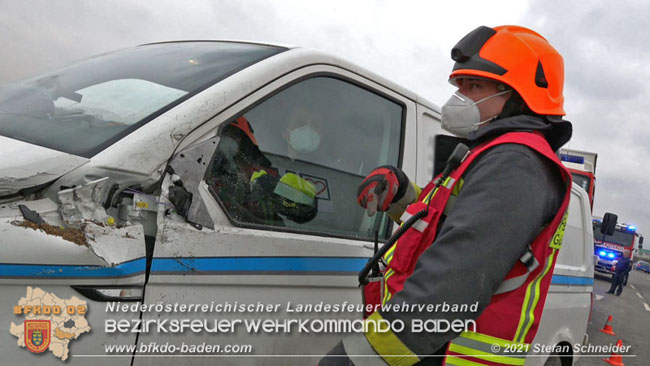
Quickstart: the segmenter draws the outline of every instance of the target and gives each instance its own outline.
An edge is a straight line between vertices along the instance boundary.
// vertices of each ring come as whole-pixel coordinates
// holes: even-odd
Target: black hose
[[[359,273],[358,278],[360,284],[364,285],[368,284],[367,275],[378,262],[381,258],[400,237],[418,220],[424,217],[428,214],[428,207],[418,212],[407,220],[393,234],[389,239],[373,256]]]

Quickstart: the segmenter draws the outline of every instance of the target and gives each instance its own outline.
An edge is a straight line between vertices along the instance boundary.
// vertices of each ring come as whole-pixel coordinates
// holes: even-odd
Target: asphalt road
[[[650,366],[650,274],[633,270],[630,274],[629,280],[620,297],[605,293],[610,287],[609,277],[601,277],[597,275],[594,285],[595,299],[590,322],[588,326],[589,344],[594,345],[606,345],[615,344],[620,339],[624,345],[631,346],[629,352],[625,353],[622,359],[625,366]],[[593,354],[583,356],[576,365],[585,366],[598,365],[609,365],[602,361],[602,355]],[[613,318],[611,323],[615,336],[609,335],[600,331],[606,322],[610,314]]]

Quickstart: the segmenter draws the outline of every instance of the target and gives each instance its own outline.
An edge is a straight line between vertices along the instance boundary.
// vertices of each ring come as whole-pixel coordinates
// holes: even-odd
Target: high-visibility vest
[[[464,332],[450,342],[447,349],[445,361],[447,365],[523,365],[531,343],[538,329],[558,252],[561,247],[567,218],[570,193],[571,175],[554,153],[541,134],[533,132],[510,132],[474,148],[456,170],[436,189],[433,181],[424,189],[416,202],[408,206],[402,218],[403,222],[428,206],[428,214],[414,223],[383,257],[386,266],[382,282],[370,282],[364,289],[364,301],[369,305],[385,304],[396,293],[402,290],[405,280],[412,274],[418,258],[435,240],[439,222],[453,192],[457,193],[462,176],[471,163],[486,150],[501,144],[518,144],[527,146],[553,162],[561,172],[567,189],[562,203],[556,215],[529,246],[526,252],[509,272],[486,308],[476,320],[476,330]],[[366,338],[380,355],[404,355],[409,357],[383,357],[389,364],[412,365],[420,360],[393,334],[366,333]],[[372,320],[381,319],[381,314],[377,311],[368,317]]]

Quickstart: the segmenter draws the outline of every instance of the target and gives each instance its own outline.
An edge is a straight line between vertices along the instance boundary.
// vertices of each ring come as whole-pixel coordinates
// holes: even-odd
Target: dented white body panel
[[[88,162],[88,159],[31,144],[0,136],[0,156],[4,157],[0,162],[0,197],[16,193],[22,189],[29,188],[53,181],[72,170]]]

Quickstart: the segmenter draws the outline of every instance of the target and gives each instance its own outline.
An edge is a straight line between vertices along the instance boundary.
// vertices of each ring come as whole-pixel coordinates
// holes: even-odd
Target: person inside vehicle
[[[287,142],[287,154],[290,159],[294,160],[302,156],[313,153],[319,148],[323,131],[323,116],[310,110],[306,107],[297,104],[293,109],[288,118],[286,127],[282,135]]]
[[[318,201],[316,197],[316,190],[312,184],[294,173],[287,173],[281,176],[269,160],[260,150],[251,124],[244,116],[240,116],[223,128],[212,165],[211,186],[225,207],[227,212],[238,221],[275,226],[284,226],[283,217],[298,223],[304,223],[313,219],[318,211]]]
[[[423,188],[416,187],[398,167],[384,166],[373,170],[359,186],[357,202],[371,214],[385,210],[399,223],[415,223],[400,230],[404,235],[382,256],[386,266],[380,279],[364,286],[364,298],[367,305],[413,304],[477,304],[477,311],[450,312],[398,311],[383,307],[367,316],[366,323],[401,321],[406,326],[402,332],[380,332],[370,324],[366,333],[353,333],[343,339],[320,361],[320,365],[516,365],[525,363],[526,352],[507,354],[496,352],[492,344],[513,344],[516,350],[524,350],[531,344],[540,325],[540,320],[566,223],[572,177],[554,153],[571,137],[571,124],[563,119],[563,61],[561,55],[538,33],[520,26],[481,27],[469,33],[453,47],[451,54],[454,65],[448,81],[458,89],[442,108],[442,127],[470,148],[469,153],[462,155],[447,177],[436,179]],[[475,321],[476,326],[463,331],[419,332],[409,326],[415,320]]]

